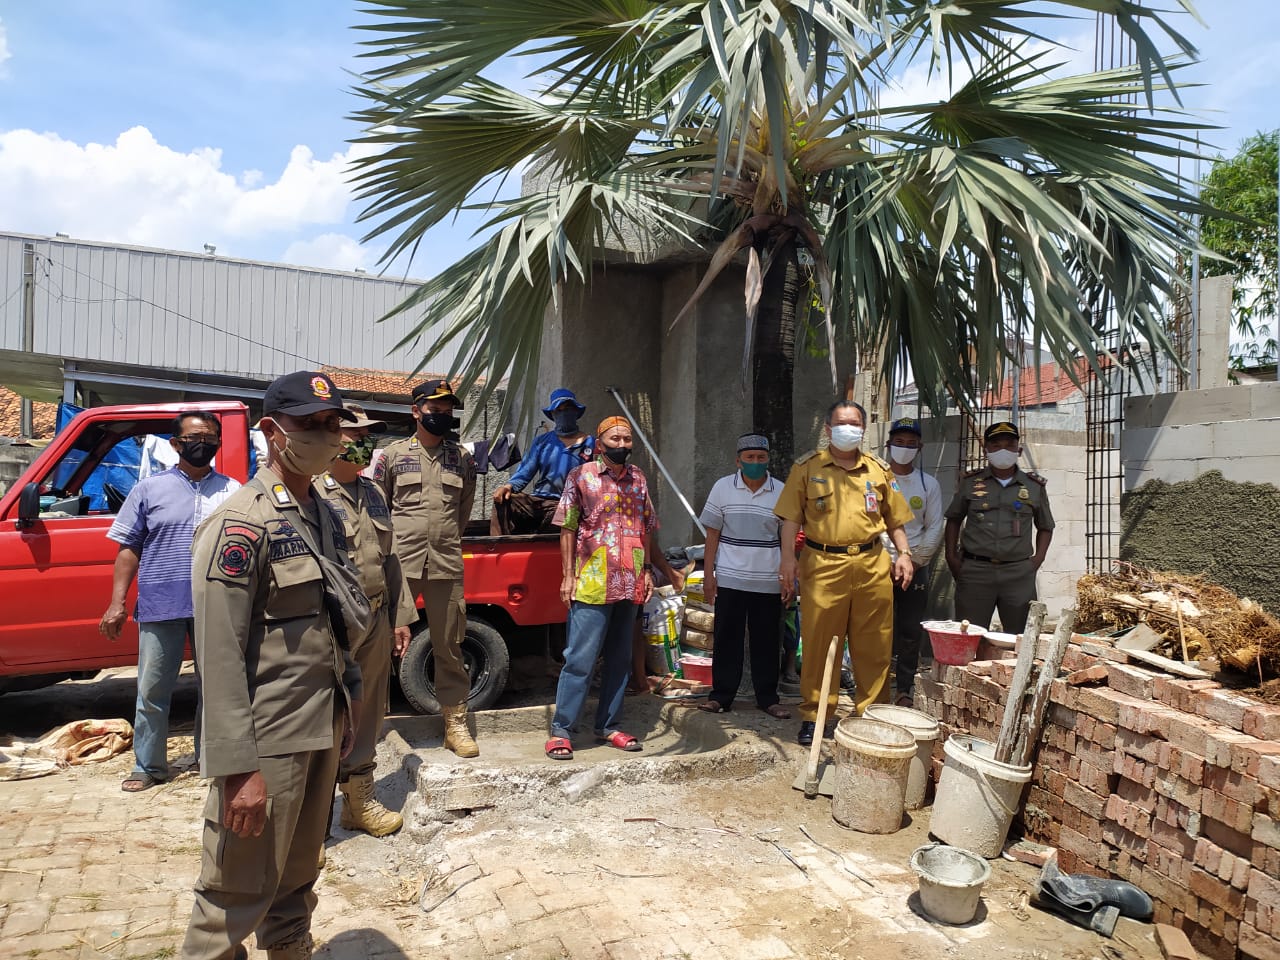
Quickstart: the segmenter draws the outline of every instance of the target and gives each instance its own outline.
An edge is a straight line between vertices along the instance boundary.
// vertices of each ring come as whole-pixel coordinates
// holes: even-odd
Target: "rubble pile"
[[[1257,676],[1260,683],[1280,675],[1280,622],[1255,601],[1237,597],[1233,592],[1202,577],[1159,571],[1122,563],[1110,574],[1090,574],[1079,579],[1076,632],[1118,632],[1144,623],[1164,639],[1158,652],[1173,659],[1196,661],[1216,659],[1222,667]]]

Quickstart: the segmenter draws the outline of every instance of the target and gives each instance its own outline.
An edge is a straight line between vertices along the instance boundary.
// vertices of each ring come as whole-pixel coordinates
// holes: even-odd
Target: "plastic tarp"
[[[141,462],[141,449],[135,438],[129,437],[114,446],[87,478],[79,493],[90,497],[89,511],[107,511],[108,505],[103,489],[104,483],[109,483],[125,496],[138,481]],[[54,486],[62,490],[85,458],[85,451],[71,450],[60,462],[53,478]],[[57,415],[57,432],[59,433],[84,409],[64,401],[59,403]]]

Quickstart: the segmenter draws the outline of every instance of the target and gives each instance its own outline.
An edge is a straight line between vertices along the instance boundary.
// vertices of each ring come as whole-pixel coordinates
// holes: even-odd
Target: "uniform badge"
[[[1023,501],[1027,501],[1030,499],[1029,492],[1026,487],[1020,487],[1018,494],[1018,499]]]
[[[323,399],[330,399],[332,395],[330,385],[327,379],[321,376],[312,377],[311,384],[314,396]]]
[[[924,506],[924,502],[922,498],[918,496],[912,496],[909,501],[909,506],[914,510],[921,510]]]
[[[237,520],[228,519],[224,522],[206,574],[208,580],[214,581],[241,582],[248,579],[253,566],[256,545],[261,539],[264,532],[263,528]]]
[[[382,481],[386,475],[386,465],[387,459],[385,455],[379,458],[373,473],[373,479],[376,481]]]
[[[337,481],[329,474],[326,473],[324,477],[324,486],[328,489],[335,489],[338,485]]]
[[[281,505],[288,505],[292,503],[292,499],[283,483],[277,483],[272,485],[272,493],[277,503]]]

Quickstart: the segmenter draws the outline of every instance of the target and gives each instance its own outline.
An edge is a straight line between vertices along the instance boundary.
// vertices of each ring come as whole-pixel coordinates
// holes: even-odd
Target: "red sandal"
[[[552,737],[545,742],[544,751],[547,757],[551,759],[562,760],[569,760],[573,759],[573,750],[571,741],[562,737]]]
[[[643,749],[636,737],[621,731],[615,731],[605,736],[597,736],[600,741],[625,752],[637,752]]]

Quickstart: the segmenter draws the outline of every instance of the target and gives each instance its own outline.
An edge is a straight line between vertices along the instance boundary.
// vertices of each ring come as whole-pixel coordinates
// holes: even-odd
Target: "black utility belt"
[[[993,564],[1010,564],[1023,562],[1032,558],[1026,557],[1006,560],[1002,560],[979,555],[964,550],[962,553],[964,558]]]
[[[865,553],[881,543],[879,537],[862,544],[840,545],[827,545],[806,538],[805,545],[821,552],[833,554],[847,555]]]

